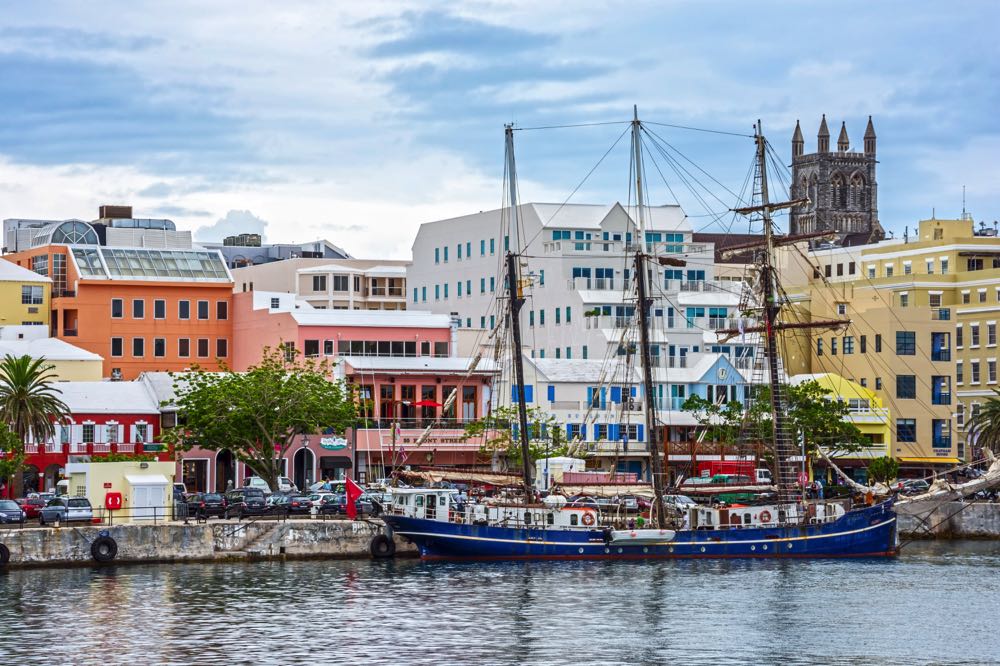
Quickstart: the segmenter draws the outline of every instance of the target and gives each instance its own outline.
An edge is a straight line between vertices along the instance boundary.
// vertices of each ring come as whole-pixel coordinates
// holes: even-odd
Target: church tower
[[[824,113],[817,135],[817,149],[815,153],[805,153],[803,136],[798,121],[792,138],[792,199],[809,198],[809,204],[790,209],[790,234],[801,234],[830,230],[838,234],[837,242],[846,245],[856,245],[874,241],[885,237],[878,219],[876,169],[876,137],[871,116],[864,135],[864,152],[851,151],[846,122],[842,122],[835,152],[830,152],[830,133]]]

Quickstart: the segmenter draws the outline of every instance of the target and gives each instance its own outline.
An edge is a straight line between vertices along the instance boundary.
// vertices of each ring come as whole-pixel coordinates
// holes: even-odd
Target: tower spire
[[[876,134],[874,129],[871,115],[870,114],[864,136],[864,153],[873,157],[876,153]]]
[[[800,156],[804,153],[804,138],[800,127],[799,120],[797,120],[792,139],[792,158]]]
[[[820,127],[817,136],[817,153],[825,153],[829,152],[829,143],[830,133],[826,121],[825,114],[823,114]]]
[[[842,125],[838,139],[838,152],[847,152],[849,149],[849,137],[846,128],[846,122],[842,122]]]

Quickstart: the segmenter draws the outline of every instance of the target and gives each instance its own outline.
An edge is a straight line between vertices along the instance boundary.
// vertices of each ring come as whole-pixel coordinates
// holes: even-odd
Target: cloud
[[[248,210],[229,210],[225,217],[210,225],[199,227],[195,232],[196,239],[200,241],[213,242],[221,242],[226,236],[248,233],[255,233],[261,235],[266,241],[266,230],[268,226],[268,222],[256,216]]]

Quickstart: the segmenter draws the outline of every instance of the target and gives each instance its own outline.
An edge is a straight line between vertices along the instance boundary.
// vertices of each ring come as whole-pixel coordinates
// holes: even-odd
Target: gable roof
[[[51,278],[39,274],[33,271],[20,266],[6,259],[0,259],[0,281],[27,282],[48,283],[52,282]]]

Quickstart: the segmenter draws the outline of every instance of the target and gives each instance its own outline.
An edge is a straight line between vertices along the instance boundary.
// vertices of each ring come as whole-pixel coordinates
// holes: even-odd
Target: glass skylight
[[[186,250],[164,250],[109,248],[105,247],[91,248],[76,248],[72,250],[82,277],[101,277],[113,279],[168,279],[230,281],[225,265],[217,252]],[[100,262],[102,256],[108,271]]]

